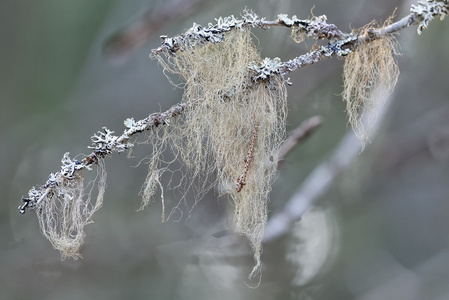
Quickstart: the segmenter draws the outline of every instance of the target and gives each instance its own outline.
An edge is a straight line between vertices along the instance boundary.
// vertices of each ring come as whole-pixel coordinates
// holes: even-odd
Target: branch
[[[306,34],[317,39],[329,38],[328,39],[345,37],[347,35],[342,32],[334,25],[326,23],[327,17],[323,15],[312,19],[307,19],[301,20],[294,16],[290,18],[285,14],[280,14],[277,21],[268,21],[264,18],[259,17],[256,13],[251,10],[245,10],[241,15],[242,19],[236,19],[233,15],[223,18],[216,19],[217,23],[213,24],[209,23],[207,28],[205,28],[198,24],[194,23],[192,27],[183,34],[170,38],[166,36],[161,36],[163,41],[161,46],[151,51],[154,56],[162,53],[168,56],[173,55],[180,51],[210,42],[214,44],[221,43],[225,39],[224,34],[235,29],[242,30],[246,28],[256,28],[267,29],[272,26],[276,26],[295,27],[298,32]]]
[[[279,58],[265,58],[261,64],[251,64],[248,68],[256,73],[252,77],[253,81],[265,80],[274,75],[284,76],[289,73],[336,55],[342,57],[347,55],[356,49],[358,45],[378,39],[413,25],[418,25],[418,34],[421,34],[423,29],[427,28],[430,21],[436,16],[443,20],[449,9],[447,0],[420,0],[417,5],[412,5],[410,14],[398,21],[388,26],[375,30],[371,30],[366,34],[359,36],[357,32],[345,33],[339,30],[336,25],[327,23],[327,17],[324,15],[310,19],[299,19],[295,16],[290,18],[285,14],[278,15],[278,20],[268,21],[250,10],[246,10],[241,14],[242,19],[237,19],[233,15],[223,18],[218,18],[216,24],[209,23],[207,28],[195,23],[192,27],[183,34],[170,38],[166,36],[161,36],[163,41],[160,47],[152,50],[152,55],[164,54],[168,56],[176,55],[176,52],[211,42],[215,44],[224,41],[224,34],[234,29],[255,28],[267,29],[272,26],[283,26],[294,29],[297,34],[303,34],[318,40],[326,38],[329,42],[327,46],[320,46],[319,48],[285,62],[281,62]]]
[[[162,46],[152,51],[152,55],[164,54],[170,56],[181,50],[210,42],[219,43],[224,40],[224,34],[231,30],[251,27],[266,29],[272,26],[282,26],[295,29],[299,34],[303,33],[315,39],[329,39],[329,44],[318,49],[283,63],[278,58],[272,59],[267,58],[260,64],[254,63],[248,66],[250,72],[253,72],[252,81],[265,80],[274,75],[285,75],[306,66],[335,55],[344,56],[355,50],[358,44],[368,42],[412,25],[417,25],[419,34],[426,28],[431,20],[437,16],[443,19],[449,10],[447,0],[420,0],[417,5],[412,5],[412,13],[399,21],[390,25],[370,32],[366,35],[358,37],[356,32],[347,34],[337,29],[335,25],[326,23],[326,16],[315,17],[311,19],[300,20],[295,16],[289,18],[285,15],[279,15],[277,21],[268,21],[258,16],[252,11],[244,11],[241,19],[237,19],[233,16],[217,19],[217,24],[204,28],[196,24],[185,33],[173,38],[162,37],[163,41]],[[39,203],[51,189],[59,184],[62,179],[70,180],[75,177],[75,173],[85,169],[90,170],[90,165],[97,164],[105,157],[116,152],[120,153],[135,146],[128,140],[134,135],[169,123],[170,119],[179,116],[186,109],[196,104],[194,103],[181,103],[162,113],[153,114],[144,119],[137,121],[131,118],[124,121],[126,128],[122,135],[118,136],[113,135],[114,132],[106,128],[91,137],[93,152],[80,160],[72,160],[65,154],[62,160],[63,164],[60,171],[50,174],[49,178],[45,184],[37,188],[33,187],[28,193],[28,198],[22,197],[23,204],[19,207],[19,212],[23,214],[27,208],[34,210]]]
[[[420,5],[416,6],[412,5],[411,9],[412,13],[392,24],[375,30],[370,30],[367,34],[359,36],[355,33],[339,35],[340,39],[335,38],[330,41],[328,45],[319,47],[319,49],[314,50],[283,63],[277,58],[271,59],[266,57],[261,64],[248,66],[256,73],[251,77],[255,80],[266,79],[276,74],[283,76],[307,66],[318,62],[322,60],[336,56],[344,57],[356,49],[358,45],[370,42],[413,25],[418,25],[418,34],[421,34],[423,29],[428,27],[428,22],[438,15],[442,21],[449,10],[447,1],[441,2],[435,2],[428,0],[433,2],[421,3],[424,1],[419,1]],[[430,7],[437,7],[433,9]]]
[[[120,153],[135,146],[128,141],[132,136],[145,131],[152,130],[160,125],[164,125],[169,124],[171,118],[177,117],[187,108],[193,105],[193,103],[182,103],[174,106],[162,113],[153,114],[148,117],[138,121],[131,118],[125,120],[124,124],[127,129],[119,136],[112,135],[114,132],[104,127],[104,129],[91,137],[92,146],[88,147],[94,151],[80,160],[73,160],[68,157],[69,153],[65,153],[62,162],[61,170],[55,173],[51,173],[46,183],[38,188],[33,187],[28,193],[28,198],[22,197],[23,204],[19,207],[19,213],[24,214],[27,209],[35,210],[41,201],[52,188],[59,186],[62,179],[70,180],[75,177],[75,173],[84,170],[91,170],[91,164],[97,164],[105,157],[115,152]]]

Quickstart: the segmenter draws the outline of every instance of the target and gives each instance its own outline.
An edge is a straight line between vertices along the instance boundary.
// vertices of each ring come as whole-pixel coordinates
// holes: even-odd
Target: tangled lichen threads
[[[306,33],[298,28],[298,26],[292,26],[291,35],[290,35],[293,41],[298,44],[302,43],[305,39],[306,37]]]
[[[219,132],[211,141],[216,150],[216,155],[218,167],[218,177],[220,182],[231,182],[235,184],[246,169],[244,181],[245,185],[237,192],[236,185],[230,185],[229,193],[235,205],[234,216],[234,231],[247,236],[254,250],[254,256],[257,264],[251,275],[256,274],[260,266],[261,245],[267,218],[267,204],[272,183],[276,174],[279,150],[285,138],[286,96],[285,85],[281,78],[272,77],[270,82],[255,84],[247,94],[243,105],[236,101],[230,101],[226,106],[230,109],[216,123]],[[251,158],[247,157],[250,152]]]
[[[343,99],[346,103],[346,111],[348,115],[350,123],[356,135],[363,145],[369,140],[369,132],[377,118],[377,113],[392,92],[397,82],[399,74],[399,69],[396,61],[393,55],[397,54],[396,47],[396,42],[393,36],[387,35],[383,37],[366,43],[358,44],[357,50],[348,55],[345,62],[343,75],[344,83],[344,90],[342,94]],[[372,25],[364,28],[363,33],[366,34],[372,29]]]
[[[255,275],[261,268],[260,258],[263,233],[267,218],[267,209],[268,195],[276,173],[279,150],[285,138],[286,100],[286,89],[284,81],[280,76],[272,76],[267,80],[259,82],[252,82],[248,67],[252,62],[262,60],[252,40],[249,30],[236,30],[228,33],[222,43],[196,46],[194,50],[187,48],[166,60],[159,58],[164,68],[172,73],[180,75],[185,82],[183,102],[191,105],[180,118],[171,122],[169,128],[160,129],[159,133],[153,133],[153,140],[157,140],[159,145],[154,154],[161,155],[161,148],[170,147],[177,158],[186,169],[179,186],[186,189],[193,189],[196,195],[195,204],[211,188],[217,185],[228,187],[219,191],[223,194],[229,194],[235,206],[234,221],[234,230],[238,233],[247,236],[253,249],[256,265],[251,275]],[[168,171],[153,156],[146,190],[153,192],[157,182],[154,181],[155,170]],[[245,169],[244,183],[237,192],[236,184]],[[179,203],[169,216],[179,211]],[[144,193],[144,199],[149,199],[152,195]],[[251,158],[246,157],[251,153]]]
[[[84,176],[82,171],[75,171],[69,179],[60,173],[55,174],[55,180],[58,184],[53,187],[49,187],[43,196],[42,200],[36,210],[37,215],[40,227],[44,236],[48,239],[56,250],[60,251],[62,259],[69,257],[75,259],[81,257],[79,250],[83,244],[85,235],[84,226],[92,222],[92,215],[102,206],[106,183],[106,173],[104,167],[103,162],[99,160],[97,177],[86,186],[84,184]],[[98,193],[95,202],[92,202],[92,191],[96,184],[98,187]]]
[[[248,152],[245,158],[245,166],[243,170],[241,175],[237,178],[236,185],[236,192],[239,193],[246,184],[246,177],[253,158],[255,145],[256,143],[259,124],[259,121],[256,119],[254,126],[253,134],[249,147]]]

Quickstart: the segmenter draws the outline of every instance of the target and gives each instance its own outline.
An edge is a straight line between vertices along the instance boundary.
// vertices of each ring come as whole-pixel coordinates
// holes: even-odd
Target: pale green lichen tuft
[[[104,193],[106,186],[106,173],[104,167],[104,163],[101,159],[98,164],[97,177],[85,185],[84,171],[74,168],[79,164],[68,157],[68,152],[63,157],[63,164],[62,171],[55,174],[51,174],[48,186],[44,189],[39,191],[40,195],[39,200],[33,208],[36,212],[41,230],[44,236],[51,242],[52,246],[60,252],[63,260],[68,257],[75,259],[81,257],[79,250],[83,244],[85,235],[84,228],[87,224],[92,223],[93,214],[102,206]],[[98,193],[96,199],[92,199],[92,190],[96,184],[98,188]]]
[[[273,75],[265,80],[252,81],[248,67],[252,62],[261,60],[259,53],[251,39],[250,30],[235,30],[226,35],[224,41],[218,44],[207,44],[197,47],[193,50],[187,48],[166,59],[158,58],[166,71],[180,76],[185,83],[183,101],[189,106],[180,117],[172,119],[169,126],[159,127],[150,134],[149,141],[153,146],[153,153],[149,162],[150,171],[142,191],[143,206],[149,203],[159,185],[159,178],[168,174],[174,186],[184,191],[180,201],[168,214],[167,219],[180,217],[183,205],[189,206],[188,211],[203,197],[206,192],[217,185],[230,187],[219,192],[229,195],[235,207],[234,216],[234,231],[247,236],[254,251],[256,265],[251,276],[260,271],[261,246],[264,229],[267,219],[267,209],[268,195],[277,170],[278,153],[285,136],[286,102],[286,91],[285,82],[280,75]],[[169,169],[177,161],[182,164],[174,170]],[[255,128],[258,133],[254,138]],[[187,195],[193,196],[194,202]]]
[[[350,123],[356,135],[361,142],[363,146],[369,141],[369,132],[377,119],[377,113],[392,92],[397,82],[399,74],[399,69],[393,54],[397,54],[396,47],[396,42],[393,36],[388,35],[381,38],[373,40],[367,43],[363,43],[357,46],[357,51],[352,52],[346,57],[343,76],[344,82],[344,90],[342,94],[343,99],[346,103],[346,111],[348,115]],[[370,25],[362,29],[362,34],[367,33],[374,26]]]

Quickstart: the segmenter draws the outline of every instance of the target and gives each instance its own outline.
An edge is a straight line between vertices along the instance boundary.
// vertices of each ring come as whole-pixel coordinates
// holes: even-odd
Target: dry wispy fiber
[[[343,99],[346,103],[346,110],[349,117],[349,121],[356,135],[364,145],[369,139],[368,133],[375,122],[377,118],[377,112],[387,99],[392,92],[397,82],[399,71],[396,60],[393,55],[397,54],[396,47],[396,40],[391,34],[386,36],[358,45],[356,50],[348,55],[345,62],[343,75],[344,83]],[[367,34],[374,26],[371,24],[362,29],[361,35]]]
[[[298,28],[298,26],[292,26],[291,37],[295,43],[301,43],[305,40],[306,36],[306,33]]]
[[[101,206],[103,202],[103,198],[106,185],[106,173],[103,165],[103,161],[99,160],[98,173],[95,179],[84,186],[84,176],[82,171],[75,171],[70,174],[64,174],[60,172],[53,175],[55,184],[54,186],[47,188],[36,211],[40,227],[44,236],[49,240],[54,248],[60,251],[63,260],[68,257],[75,259],[81,256],[79,250],[83,243],[85,235],[84,226],[92,222],[92,216]],[[93,203],[91,195],[96,184],[98,187],[98,194],[96,199]],[[69,158],[65,155],[63,160]]]
[[[172,120],[169,126],[158,127],[150,136],[154,151],[150,161],[150,171],[142,191],[143,207],[149,202],[157,188],[161,186],[159,180],[168,169],[168,165],[175,160],[179,160],[183,166],[183,174],[179,184],[174,184],[185,191],[189,190],[195,193],[195,204],[209,190],[218,184],[222,187],[220,194],[229,194],[235,206],[234,223],[235,231],[248,237],[254,252],[256,265],[250,277],[260,271],[260,258],[263,233],[267,218],[267,204],[272,182],[276,174],[279,149],[285,137],[286,99],[286,89],[283,79],[277,76],[271,76],[269,80],[256,83],[251,80],[247,66],[252,62],[261,60],[258,52],[252,41],[249,30],[236,30],[228,33],[222,43],[198,46],[193,49],[186,48],[166,60],[159,58],[166,71],[180,75],[185,82],[183,102],[190,104],[190,108],[185,110],[181,117]],[[181,211],[180,205],[188,203],[184,193],[181,202],[169,213],[168,218]],[[170,158],[164,159],[163,153],[166,148],[171,148]]]

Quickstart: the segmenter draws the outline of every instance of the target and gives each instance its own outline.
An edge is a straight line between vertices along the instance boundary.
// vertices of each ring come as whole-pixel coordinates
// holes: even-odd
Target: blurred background
[[[449,84],[448,21],[433,21],[420,37],[414,28],[402,30],[398,38],[402,55],[398,57],[401,74],[388,112],[377,135],[302,218],[287,234],[264,245],[262,277],[259,288],[251,289],[259,282],[246,279],[254,264],[247,241],[228,230],[233,210],[228,200],[211,192],[196,207],[189,218],[174,222],[161,223],[161,204],[156,202],[143,211],[136,212],[140,205],[139,191],[146,175],[146,166],[138,163],[151,150],[149,145],[137,145],[134,159],[122,154],[106,159],[107,187],[104,206],[94,217],[95,223],[86,226],[87,236],[82,251],[83,259],[61,261],[59,254],[40,233],[34,213],[19,214],[17,208],[31,186],[45,183],[50,172],[58,171],[63,153],[89,153],[90,136],[105,126],[120,133],[125,118],[143,119],[153,112],[167,109],[181,100],[182,91],[171,86],[159,65],[148,57],[150,50],[160,45],[160,35],[172,36],[183,32],[195,22],[204,25],[220,16],[237,15],[247,6],[271,20],[282,12],[302,18],[324,14],[344,32],[360,27],[374,19],[383,22],[397,8],[398,17],[406,16],[413,1],[298,0],[230,1],[195,0],[71,1],[50,0],[32,1],[2,0],[0,4],[0,192],[0,299],[216,299],[449,299]],[[293,129],[309,117],[320,115],[325,121],[312,137],[300,145],[284,160],[273,188],[269,208],[272,214],[281,210],[310,172],[330,155],[348,128],[341,97],[343,61],[335,58],[321,62],[290,75],[288,128]],[[263,57],[280,57],[283,61],[302,54],[313,46],[314,40],[295,45],[287,28],[273,28],[267,31],[253,30]],[[168,195],[167,204],[177,204],[175,195]]]

